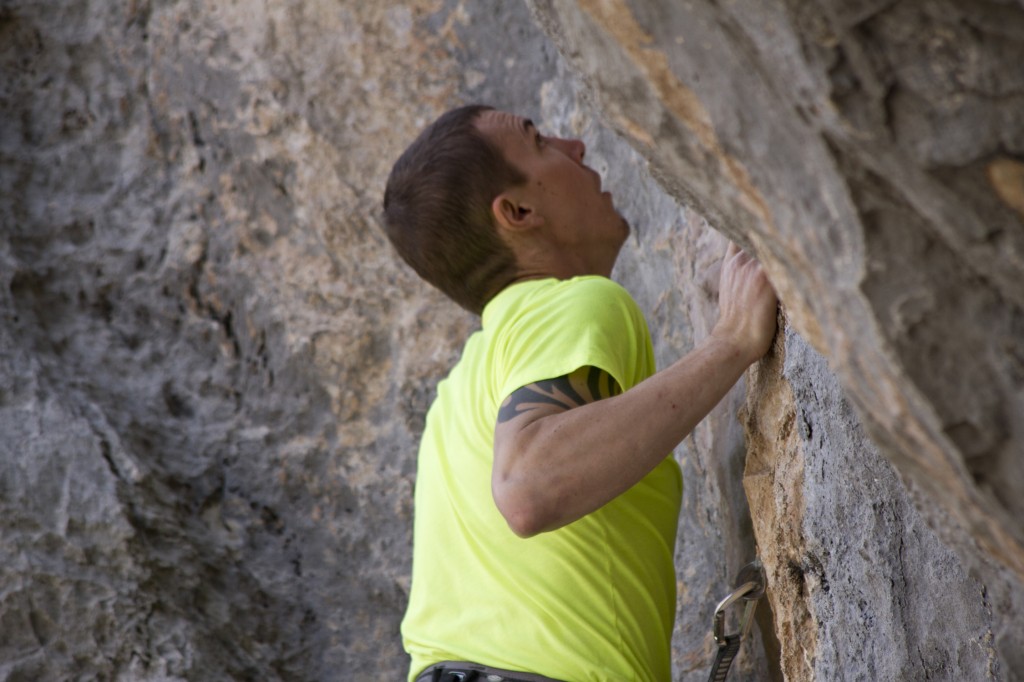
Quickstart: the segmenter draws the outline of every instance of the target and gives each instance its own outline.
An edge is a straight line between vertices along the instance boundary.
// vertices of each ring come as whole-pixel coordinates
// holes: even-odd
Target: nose
[[[581,140],[575,139],[568,139],[558,138],[558,144],[561,150],[567,155],[579,163],[582,163],[586,152],[586,146]]]

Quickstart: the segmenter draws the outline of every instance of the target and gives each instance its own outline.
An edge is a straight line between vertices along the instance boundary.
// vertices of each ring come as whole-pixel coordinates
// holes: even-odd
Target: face
[[[602,190],[600,175],[584,164],[585,146],[581,141],[543,136],[530,120],[508,113],[490,110],[483,113],[476,123],[478,129],[501,149],[506,159],[527,177],[527,183],[512,194],[521,200],[523,208],[543,218],[542,227],[545,245],[557,253],[564,253],[566,259],[579,261],[578,269],[584,269],[590,274],[609,274],[621,247],[629,233],[629,226],[615,208],[610,193]]]

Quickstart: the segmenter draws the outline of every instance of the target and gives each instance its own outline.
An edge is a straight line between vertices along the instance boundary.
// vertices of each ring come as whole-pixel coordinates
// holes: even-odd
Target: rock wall
[[[779,290],[790,329],[776,371],[758,371],[747,404],[747,484],[758,547],[770,561],[770,594],[782,649],[782,670],[791,678],[861,677],[983,679],[991,675],[1019,675],[1020,602],[1024,563],[1022,514],[1024,358],[1024,216],[1021,212],[1024,91],[1016,65],[1024,49],[1024,12],[1018,3],[880,2],[662,2],[534,0],[533,13],[586,83],[604,117],[648,160],[662,187],[758,254]],[[934,604],[914,597],[922,577],[960,562],[984,587],[961,585],[950,613],[975,613],[977,626],[932,631],[915,625],[935,619]],[[881,646],[848,648],[835,639],[858,623],[900,644],[890,661]],[[908,500],[960,559],[940,558],[938,541],[908,542],[921,522],[904,504]],[[878,485],[878,453],[894,465],[905,485]],[[806,343],[827,358],[843,388],[840,394],[825,364],[815,363]],[[885,577],[865,580],[863,570],[881,568]],[[910,546],[922,564],[905,563]]]
[[[687,482],[678,548],[679,616],[674,641],[675,680],[705,680],[712,655],[711,614],[739,567],[759,552],[769,568],[769,598],[732,679],[1013,679],[1020,669],[1021,595],[1015,574],[1020,448],[1021,323],[1019,222],[1002,207],[1019,202],[1016,70],[1020,15],[1011,4],[984,3],[984,26],[921,12],[942,31],[908,35],[905,4],[830,8],[855,36],[884,45],[900,84],[947,77],[950,101],[937,114],[917,88],[896,89],[888,119],[903,145],[875,159],[846,126],[880,113],[857,89],[882,88],[865,74],[888,73],[863,45],[829,42],[828,24],[809,2],[767,8],[668,3],[533,3],[456,0],[225,3],[208,0],[15,2],[0,5],[0,614],[0,679],[13,680],[400,679],[405,669],[397,628],[407,594],[416,444],[434,388],[476,323],[396,263],[379,230],[381,189],[391,162],[422,125],[456,103],[481,100],[530,115],[549,133],[580,136],[635,231],[615,272],[648,313],[660,364],[676,359],[714,322],[714,263],[728,234],[755,247],[782,291],[788,324],[771,356],[678,449]],[[803,115],[830,132],[829,144],[795,158],[776,154],[775,140],[805,143],[774,96],[789,90],[736,75],[776,49],[796,63],[808,53],[832,67],[828,78],[794,69]],[[952,106],[966,77],[985,91],[960,108]],[[945,57],[937,76],[912,50],[915,46]],[[961,510],[941,498],[951,487],[972,504]],[[803,78],[840,92],[799,91]],[[978,548],[964,540],[964,529],[980,529]],[[688,64],[707,40],[706,63]]]

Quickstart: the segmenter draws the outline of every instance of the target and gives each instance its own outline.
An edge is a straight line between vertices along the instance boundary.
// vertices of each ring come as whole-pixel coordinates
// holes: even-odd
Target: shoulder
[[[550,353],[557,349],[580,348],[592,346],[612,347],[621,345],[624,341],[640,343],[647,339],[647,326],[643,314],[630,294],[619,284],[607,278],[598,276],[585,276],[562,280],[550,279],[519,283],[514,296],[507,297],[500,309],[484,311],[495,314],[484,319],[485,328],[490,324],[499,347],[538,347]]]
[[[602,312],[627,311],[633,313],[639,310],[631,295],[619,284],[608,278],[599,276],[582,276],[564,280],[546,279],[516,283],[497,295],[484,311],[484,327],[492,323],[502,325],[533,316],[562,315],[572,316],[598,314]]]
[[[605,304],[621,304],[635,306],[634,300],[630,293],[620,284],[606,277],[594,276],[572,278],[563,282],[565,296],[583,301]]]
[[[610,325],[615,328],[643,326],[643,315],[638,305],[630,293],[621,285],[608,278],[596,276],[587,276],[564,281],[561,288],[552,298],[552,302],[567,319],[582,324]]]
[[[516,284],[514,291],[498,300],[499,305],[485,311],[484,326],[491,328],[507,338],[521,339],[524,335],[529,337],[555,335],[574,337],[595,333],[603,337],[614,338],[646,333],[647,326],[640,308],[624,287],[608,278],[597,276],[583,276],[565,280],[547,279]]]
[[[589,276],[563,280],[539,280],[517,284],[512,296],[506,297],[499,308],[485,310],[484,327],[489,327],[495,355],[496,384],[500,387],[499,396],[538,380],[560,377],[583,367],[596,367],[610,374],[621,387],[625,388],[637,383],[638,372],[647,371],[650,341],[645,320],[634,300],[622,286],[604,277]]]
[[[622,299],[632,301],[632,297],[625,288],[613,280],[606,277],[594,275],[587,275],[564,280],[554,280],[549,295],[556,297],[609,299]]]

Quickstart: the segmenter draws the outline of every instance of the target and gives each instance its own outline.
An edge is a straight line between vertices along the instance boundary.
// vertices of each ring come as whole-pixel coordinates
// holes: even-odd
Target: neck
[[[614,262],[614,258],[607,264],[600,264],[589,261],[580,254],[574,253],[555,252],[546,250],[530,254],[517,254],[517,260],[518,270],[513,282],[547,278],[554,278],[563,280],[578,276],[591,275],[610,277]]]

